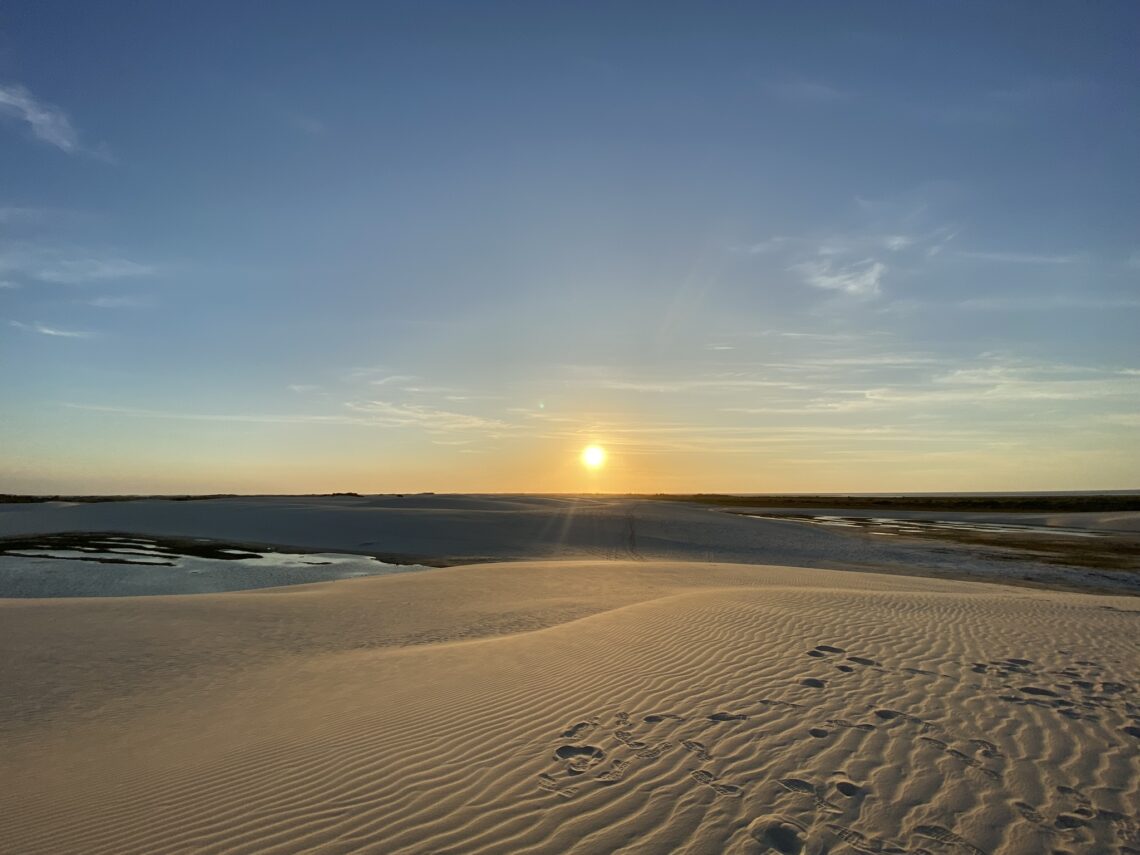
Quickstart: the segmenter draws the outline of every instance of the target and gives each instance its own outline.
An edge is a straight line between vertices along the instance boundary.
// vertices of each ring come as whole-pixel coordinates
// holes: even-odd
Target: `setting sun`
[[[590,445],[582,451],[581,458],[583,465],[587,468],[593,470],[598,470],[605,464],[606,458],[606,453],[604,449],[597,445]]]

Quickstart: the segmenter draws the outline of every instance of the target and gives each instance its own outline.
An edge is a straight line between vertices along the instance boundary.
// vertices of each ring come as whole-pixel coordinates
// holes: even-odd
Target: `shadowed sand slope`
[[[0,602],[3,666],[0,850],[7,853],[350,852],[402,853],[629,852],[1091,853],[1140,851],[1139,615],[1134,599],[1051,593],[951,581],[775,567],[645,562],[534,562],[457,568],[267,591],[188,597]]]

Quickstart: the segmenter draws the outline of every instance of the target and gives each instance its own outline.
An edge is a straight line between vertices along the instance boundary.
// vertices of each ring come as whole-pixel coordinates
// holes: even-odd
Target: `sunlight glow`
[[[590,445],[583,450],[581,454],[581,461],[586,468],[593,470],[598,470],[605,464],[606,458],[606,453],[604,449],[597,445]]]

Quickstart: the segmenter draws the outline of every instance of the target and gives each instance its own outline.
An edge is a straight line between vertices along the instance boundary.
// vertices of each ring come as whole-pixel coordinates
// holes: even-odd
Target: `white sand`
[[[13,853],[320,852],[324,853],[691,852],[1127,853],[1140,850],[1140,622],[1136,599],[1046,592],[975,583],[778,567],[594,560],[483,565],[271,590],[201,596],[0,601],[0,728],[0,852]]]

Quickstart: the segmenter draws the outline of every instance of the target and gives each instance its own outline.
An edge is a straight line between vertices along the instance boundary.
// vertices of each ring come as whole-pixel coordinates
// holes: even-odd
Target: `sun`
[[[581,452],[581,459],[582,463],[587,469],[594,470],[598,470],[604,466],[606,459],[606,452],[601,446],[595,445],[589,445]]]

